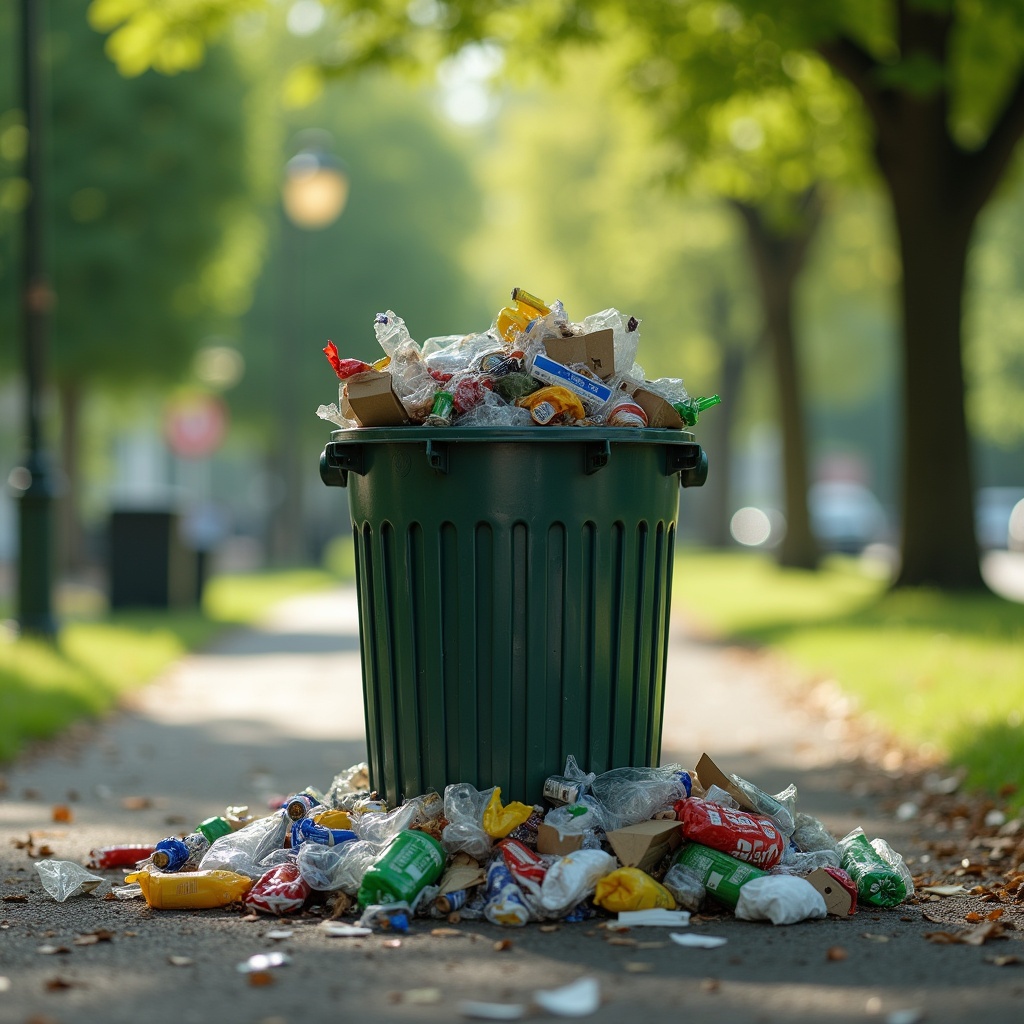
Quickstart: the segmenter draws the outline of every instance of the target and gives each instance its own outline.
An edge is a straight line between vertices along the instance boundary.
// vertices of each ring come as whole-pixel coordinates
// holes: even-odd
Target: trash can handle
[[[324,485],[346,487],[349,472],[365,475],[362,445],[345,444],[337,442],[328,442],[320,457],[320,475]]]
[[[666,473],[670,475],[679,472],[681,487],[702,486],[706,481],[708,473],[708,461],[706,453],[699,444],[687,442],[680,444],[675,444],[667,447]]]
[[[444,474],[448,474],[448,444],[444,442],[440,442],[432,440],[427,440],[425,452],[428,463],[431,468]]]

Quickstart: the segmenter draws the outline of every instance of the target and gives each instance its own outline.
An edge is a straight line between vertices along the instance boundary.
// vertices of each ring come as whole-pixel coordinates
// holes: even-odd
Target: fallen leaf
[[[637,942],[636,948],[639,950],[649,950],[665,948],[666,944],[665,942],[655,941],[645,941],[643,942]]]
[[[129,811],[139,811],[147,809],[152,806],[152,802],[150,798],[142,796],[128,796],[121,799],[120,804],[123,809]]]
[[[430,934],[435,937],[449,938],[454,937],[463,937],[466,933],[456,929],[439,927],[431,930]]]
[[[64,990],[72,988],[78,983],[69,981],[59,977],[47,980],[44,984],[45,989],[51,991]]]
[[[561,926],[557,924],[547,924],[539,926],[538,931],[546,933],[551,933],[556,932],[560,930]]]
[[[172,955],[168,956],[169,965],[180,967],[189,966],[193,965],[194,961],[191,957],[178,955]]]
[[[1019,957],[1012,954],[1004,955],[986,957],[986,962],[990,962],[997,966],[1007,966],[1017,964],[1021,962]]]
[[[514,941],[508,938],[504,938],[496,941],[493,946],[493,949],[497,952],[506,951],[512,949],[514,946]]]
[[[892,937],[873,933],[862,933],[861,938],[878,943],[886,943],[890,941]]]
[[[964,920],[970,923],[974,923],[982,921],[983,919],[982,915],[976,912],[970,912],[965,915]]]
[[[986,917],[986,921],[995,921],[1002,917],[1005,908],[1000,907],[992,910]]]
[[[90,945],[102,942],[111,942],[115,936],[114,932],[104,929],[96,929],[95,931],[79,935],[73,940],[75,945]]]
[[[249,985],[253,987],[264,987],[274,984],[275,980],[273,974],[269,971],[253,971],[248,974]]]
[[[962,885],[935,885],[922,887],[918,891],[924,893],[944,897],[967,894],[968,890]]]
[[[2,896],[2,901],[6,903],[28,903],[28,897],[23,894],[10,894]]]
[[[713,978],[706,978],[701,981],[700,986],[701,990],[706,992],[713,993],[719,991],[720,987],[720,980]]]
[[[37,948],[37,954],[47,955],[70,954],[72,950],[65,946],[48,945],[44,945]]]
[[[634,947],[637,945],[637,940],[632,938],[612,935],[606,939],[607,944],[612,945]]]
[[[998,921],[988,921],[964,933],[960,933],[959,941],[971,945],[980,945],[991,939],[1004,937],[1004,928]]]
[[[654,969],[652,964],[645,962],[640,962],[632,961],[624,963],[624,969],[629,973],[651,973]]]
[[[844,947],[838,946],[831,946],[826,952],[826,960],[831,961],[841,961],[847,959],[848,955],[847,951]]]
[[[65,805],[55,805],[52,809],[52,821],[59,823],[71,823],[73,820],[73,813],[71,808]]]

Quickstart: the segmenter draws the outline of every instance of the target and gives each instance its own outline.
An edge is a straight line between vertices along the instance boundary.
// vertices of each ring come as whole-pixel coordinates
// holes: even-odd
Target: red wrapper
[[[502,855],[506,866],[516,882],[528,892],[538,893],[548,867],[547,863],[536,853],[520,841],[512,838],[504,838],[496,844]]]
[[[135,866],[138,862],[151,856],[156,848],[152,845],[146,844],[126,844],[126,845],[102,847],[91,851],[88,867],[94,869],[131,868]]]
[[[339,358],[338,350],[333,341],[329,341],[323,351],[339,379],[345,379],[357,373],[372,369],[370,365],[361,360],[349,358],[343,359]]]
[[[310,886],[301,878],[297,864],[288,862],[270,869],[255,883],[244,898],[244,903],[255,910],[276,915],[283,915],[301,910],[311,891]]]
[[[684,837],[694,842],[728,854],[765,870],[772,868],[781,860],[786,843],[774,822],[767,817],[733,809],[698,799],[691,798],[676,802],[675,809]]]

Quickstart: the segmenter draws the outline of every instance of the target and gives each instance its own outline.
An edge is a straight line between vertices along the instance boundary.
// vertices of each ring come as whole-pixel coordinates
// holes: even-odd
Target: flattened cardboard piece
[[[615,372],[613,331],[609,328],[579,336],[561,338],[545,339],[544,345],[549,357],[555,361],[567,366],[578,363],[586,364],[601,378],[606,380]]]
[[[390,373],[368,370],[346,379],[345,398],[354,417],[363,427],[388,426],[402,425],[408,421],[408,414],[392,388],[392,377]]]
[[[467,890],[481,884],[486,881],[486,872],[477,862],[467,857],[466,862],[452,864],[445,873],[439,884],[439,896],[462,890]]]
[[[729,793],[737,802],[742,809],[757,814],[761,814],[747,797],[713,761],[707,754],[703,753],[696,766],[696,771],[701,784],[706,790],[715,785]]]
[[[607,839],[619,861],[626,867],[635,867],[648,872],[657,865],[665,855],[680,845],[681,837],[678,820],[656,820],[644,822],[607,833]]]
[[[685,425],[680,415],[670,403],[660,396],[639,385],[631,389],[631,394],[633,399],[644,411],[648,419],[648,426],[658,428],[683,429]]]
[[[854,900],[849,892],[823,868],[818,868],[808,874],[806,878],[823,897],[828,914],[841,917],[849,916],[855,912]]]
[[[583,844],[583,835],[567,835],[562,837],[553,826],[542,823],[538,828],[537,847],[537,852],[541,854],[563,856],[581,849]]]

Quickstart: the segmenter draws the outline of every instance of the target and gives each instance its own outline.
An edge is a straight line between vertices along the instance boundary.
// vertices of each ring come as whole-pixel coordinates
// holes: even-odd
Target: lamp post
[[[18,620],[21,633],[55,637],[58,628],[53,611],[53,502],[55,491],[53,472],[43,447],[41,410],[46,378],[46,336],[52,293],[47,277],[44,244],[43,161],[43,111],[39,57],[44,18],[44,0],[21,0],[20,48],[21,52],[21,101],[28,138],[24,171],[29,195],[23,212],[22,229],[20,306],[24,376],[27,450],[23,465],[12,475],[12,482],[19,492],[19,523]]]
[[[283,487],[272,518],[271,539],[271,557],[280,564],[294,563],[303,559],[302,530],[302,476],[298,454],[296,367],[302,363],[296,357],[297,344],[304,342],[301,329],[303,275],[301,271],[300,232],[322,230],[336,221],[346,206],[350,182],[344,164],[329,152],[330,136],[325,132],[312,130],[300,134],[297,139],[298,151],[286,164],[282,190],[284,271],[282,277],[283,296],[276,381],[278,420],[275,442],[277,477]]]

